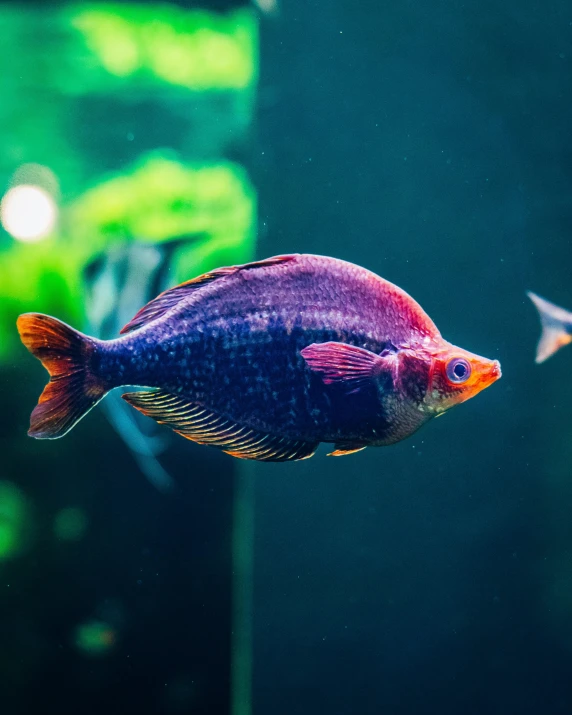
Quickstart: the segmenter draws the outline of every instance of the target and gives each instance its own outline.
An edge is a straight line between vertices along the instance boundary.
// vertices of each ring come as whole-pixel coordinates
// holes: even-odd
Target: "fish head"
[[[428,387],[424,400],[424,405],[426,409],[434,414],[440,414],[454,406],[468,400],[493,383],[501,377],[501,368],[498,360],[491,360],[469,352],[444,341],[429,352],[431,364],[429,372]]]

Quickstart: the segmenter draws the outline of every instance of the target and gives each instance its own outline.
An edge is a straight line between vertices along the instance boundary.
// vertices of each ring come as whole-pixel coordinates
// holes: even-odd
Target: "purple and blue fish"
[[[29,435],[43,440],[64,436],[109,390],[128,385],[150,388],[122,395],[137,410],[196,442],[216,447],[236,457],[265,461],[299,460],[312,456],[321,442],[334,443],[333,456],[349,454],[371,446],[389,445],[408,437],[432,418],[475,395],[501,377],[500,362],[477,356],[444,340],[432,320],[406,292],[364,268],[337,259],[307,254],[278,256],[245,265],[220,268],[164,292],[141,309],[114,340],[100,340],[84,335],[53,317],[34,313],[20,315],[17,325],[24,345],[45,365],[51,377],[31,416]]]

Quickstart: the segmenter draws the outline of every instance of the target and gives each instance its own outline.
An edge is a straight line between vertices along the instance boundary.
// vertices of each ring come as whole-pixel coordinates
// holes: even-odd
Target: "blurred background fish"
[[[535,359],[536,363],[542,363],[556,352],[562,347],[572,342],[572,313],[554,304],[530,291],[526,293],[537,309],[540,317],[542,332],[537,347],[536,357]]]
[[[174,284],[173,265],[177,252],[195,237],[183,236],[168,241],[152,244],[135,240],[113,245],[86,265],[83,275],[87,322],[86,331],[101,339],[114,338],[142,305]],[[134,411],[121,398],[120,394],[112,392],[100,405],[110,423],[130,450],[140,470],[159,491],[168,492],[174,489],[175,483],[172,477],[162,465],[159,458],[167,449],[173,436],[162,429],[153,421]]]
[[[252,0],[253,4],[260,10],[264,13],[269,14],[275,14],[278,10],[278,0]]]

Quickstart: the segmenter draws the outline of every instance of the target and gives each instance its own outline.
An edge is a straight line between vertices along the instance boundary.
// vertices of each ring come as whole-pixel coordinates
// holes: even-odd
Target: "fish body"
[[[197,442],[214,445],[235,456],[270,461],[283,461],[311,456],[320,442],[335,442],[335,455],[354,452],[365,447],[392,444],[410,435],[431,418],[469,398],[500,377],[500,364],[455,347],[443,339],[433,322],[406,292],[363,268],[337,259],[306,254],[279,256],[255,263],[219,269],[167,291],[142,309],[115,340],[99,341],[81,335],[82,394],[97,402],[110,389],[124,385],[143,385],[154,390],[123,395],[136,408]],[[86,411],[86,402],[70,415],[47,407],[49,393],[32,414],[30,435],[38,437],[58,437],[68,431]],[[33,343],[45,330],[57,333],[52,318],[31,314],[19,317],[20,332],[25,344],[55,372],[64,369]],[[53,374],[46,393],[59,385]]]
[[[560,349],[572,341],[572,313],[552,303],[528,290],[527,294],[537,309],[541,323],[541,336],[538,342],[535,361],[538,363],[542,363]]]

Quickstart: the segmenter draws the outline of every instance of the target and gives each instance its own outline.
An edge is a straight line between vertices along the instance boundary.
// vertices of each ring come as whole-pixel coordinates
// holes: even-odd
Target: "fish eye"
[[[471,367],[469,362],[463,358],[453,358],[446,364],[446,374],[451,383],[461,384],[467,381],[471,374]]]

